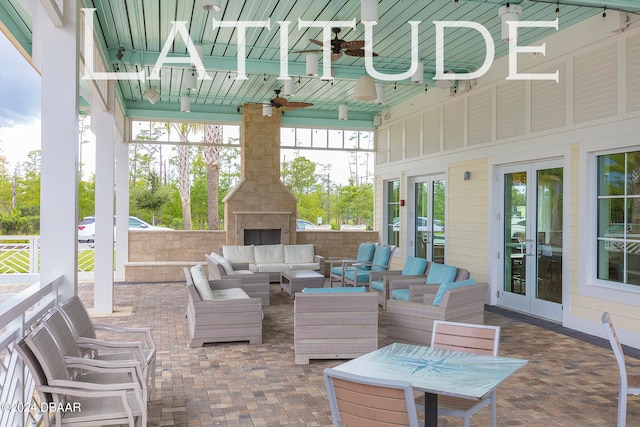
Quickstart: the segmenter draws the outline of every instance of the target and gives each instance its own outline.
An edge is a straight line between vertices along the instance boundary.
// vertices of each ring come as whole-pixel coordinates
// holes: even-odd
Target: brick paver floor
[[[184,283],[166,284],[116,284],[114,290],[115,306],[133,306],[132,314],[128,316],[99,317],[100,321],[131,326],[151,326],[158,348],[158,395],[149,402],[149,425],[158,426],[331,426],[330,413],[321,371],[342,361],[312,361],[309,365],[299,366],[294,364],[292,311],[293,303],[286,294],[281,293],[278,285],[271,285],[271,306],[264,308],[263,345],[250,345],[245,342],[213,344],[194,349],[187,348],[187,323],[185,317],[187,295]],[[538,326],[531,318],[514,316],[500,309],[488,308],[484,323],[502,326],[500,354],[529,360],[527,367],[498,388],[497,417],[499,426],[615,426],[617,408],[618,372],[613,353],[597,339],[590,343],[558,326],[554,332],[544,321]],[[640,425],[640,399],[629,397],[627,426]],[[79,284],[79,294],[89,307],[93,307],[93,284]],[[490,426],[490,411],[485,409],[471,418],[472,426]],[[384,312],[380,310],[380,347],[387,344]],[[462,426],[462,419],[440,417],[440,426]],[[640,372],[640,360],[627,355],[627,365]]]

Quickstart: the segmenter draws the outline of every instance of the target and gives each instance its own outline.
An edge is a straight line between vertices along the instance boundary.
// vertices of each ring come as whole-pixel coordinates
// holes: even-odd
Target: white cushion
[[[296,264],[287,264],[288,269],[293,270],[319,270],[320,268],[320,264],[318,263],[300,263]]]
[[[253,275],[254,273],[252,271],[248,270],[235,270],[228,274],[231,275]]]
[[[232,274],[234,270],[230,261],[214,252],[213,253],[212,251],[211,256],[216,262],[222,266],[226,273],[227,274]]]
[[[284,263],[284,245],[280,244],[275,245],[260,245],[254,246],[254,255],[256,264],[261,264]]]
[[[195,286],[202,300],[213,300],[214,298],[212,291],[210,287],[202,265],[197,265],[192,267],[190,271]]]
[[[284,251],[285,263],[290,264],[310,263],[314,262],[315,249],[313,244],[305,244],[301,245],[288,245],[284,246]]]
[[[219,300],[224,299],[228,300],[235,299],[245,299],[250,298],[243,289],[239,288],[229,288],[227,289],[217,289],[212,291],[214,299]]]
[[[244,246],[235,245],[233,246],[222,246],[222,256],[227,259],[232,263],[255,263],[254,252],[254,246],[250,245]]]
[[[259,272],[280,272],[287,271],[288,269],[287,265],[283,263],[266,263],[262,264],[258,264]]]

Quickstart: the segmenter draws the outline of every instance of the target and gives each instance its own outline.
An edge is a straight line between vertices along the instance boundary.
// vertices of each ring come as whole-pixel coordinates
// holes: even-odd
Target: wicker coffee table
[[[323,275],[311,270],[290,270],[281,273],[281,289],[289,294],[291,299],[295,299],[295,293],[301,291],[305,288],[320,288],[324,287],[325,278]]]

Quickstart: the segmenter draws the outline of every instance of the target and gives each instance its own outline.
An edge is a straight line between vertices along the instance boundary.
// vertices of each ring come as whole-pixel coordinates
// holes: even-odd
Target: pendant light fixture
[[[379,82],[375,84],[376,90],[376,104],[380,105],[385,104],[385,96],[386,88],[384,83]]]
[[[501,27],[501,40],[506,43],[509,42],[509,26],[507,22],[512,21],[519,21],[520,17],[522,13],[522,7],[519,5],[510,5],[508,2],[507,5],[499,8],[498,14],[501,19],[502,26]],[[516,41],[517,39],[517,33],[516,35]]]
[[[370,21],[376,24],[378,23],[378,0],[361,0],[361,21]]]
[[[316,76],[318,75],[319,63],[318,55],[314,53],[310,53],[306,55],[306,75],[309,76]]]
[[[183,90],[186,91],[196,90],[197,86],[197,82],[196,73],[194,69],[193,69],[186,71],[183,84]]]
[[[422,62],[418,62],[416,70],[412,75],[411,78],[411,82],[414,83],[423,83],[424,79],[424,66]]]
[[[283,95],[286,96],[291,96],[295,95],[295,84],[294,80],[290,78],[289,80],[285,80],[284,82]]]
[[[376,99],[376,88],[374,79],[367,75],[358,78],[354,90],[353,95],[354,99],[364,101],[370,101]]]
[[[339,120],[348,120],[348,107],[346,104],[343,104],[339,105]]]
[[[180,98],[181,112],[190,112],[190,108],[191,102],[190,97],[187,95],[185,95]]]

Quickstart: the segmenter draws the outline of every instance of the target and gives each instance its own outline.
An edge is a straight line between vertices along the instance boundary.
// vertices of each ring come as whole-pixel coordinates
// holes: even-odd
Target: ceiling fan
[[[291,102],[284,98],[280,97],[281,89],[274,89],[275,97],[268,102],[273,107],[278,109],[282,108],[284,110],[292,110],[298,108],[303,108],[313,106],[313,103],[303,102]]]
[[[341,28],[334,27],[331,31],[335,34],[335,38],[331,40],[331,62],[335,61],[345,54],[349,56],[364,57],[365,53],[364,49],[365,41],[361,40],[346,41],[338,38],[338,34],[341,32]],[[311,50],[298,51],[294,53],[301,53],[322,52],[322,49]],[[310,39],[311,42],[324,48],[324,43],[318,40]],[[378,56],[378,54],[372,51],[372,56]]]

